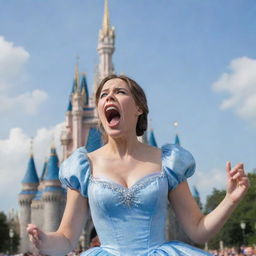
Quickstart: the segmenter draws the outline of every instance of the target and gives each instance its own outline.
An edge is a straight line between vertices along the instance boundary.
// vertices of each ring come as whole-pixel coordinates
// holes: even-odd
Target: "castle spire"
[[[30,157],[33,157],[33,137],[31,137],[30,144]]]
[[[86,79],[86,75],[84,72],[82,75],[81,86],[80,84],[81,92],[81,93],[83,97],[83,101],[84,105],[88,105],[89,103],[89,93]]]
[[[98,79],[100,80],[106,76],[110,74],[114,73],[114,67],[112,61],[112,55],[114,51],[115,47],[115,32],[114,28],[110,26],[109,11],[108,6],[108,2],[109,1],[105,0],[105,5],[104,10],[102,27],[99,32],[99,37],[98,48],[97,48],[99,55],[99,61],[98,72],[99,76]],[[95,80],[96,84],[99,82]]]
[[[103,36],[108,36],[110,29],[109,11],[108,8],[108,0],[105,0],[104,11],[103,21],[102,28],[102,32]]]
[[[179,124],[176,120],[173,124],[176,130],[176,132],[174,144],[179,145],[180,145],[180,140],[178,134],[177,129],[179,125]]]
[[[74,93],[78,91],[79,89],[79,56],[77,56],[77,61],[75,65],[74,80],[73,84],[72,93]]]

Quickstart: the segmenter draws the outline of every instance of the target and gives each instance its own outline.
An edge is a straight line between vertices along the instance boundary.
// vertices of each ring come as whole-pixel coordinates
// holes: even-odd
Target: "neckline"
[[[162,146],[160,149],[161,151],[161,166],[160,170],[147,174],[140,178],[136,181],[130,186],[128,187],[112,179],[105,176],[94,177],[91,171],[91,162],[87,155],[87,152],[84,154],[89,164],[89,175],[90,179],[99,182],[106,183],[110,183],[123,189],[128,191],[131,190],[143,181],[151,177],[152,176],[162,176],[164,172],[163,163],[163,158],[164,154]]]
[[[135,183],[128,187],[127,187],[120,183],[115,181],[112,179],[104,176],[98,177],[94,177],[90,171],[90,179],[94,181],[105,183],[109,183],[122,188],[123,189],[128,191],[133,189],[145,180],[146,180],[151,177],[155,176],[159,176],[159,177],[163,175],[163,167],[160,171],[156,171],[143,176],[144,177],[139,178]]]

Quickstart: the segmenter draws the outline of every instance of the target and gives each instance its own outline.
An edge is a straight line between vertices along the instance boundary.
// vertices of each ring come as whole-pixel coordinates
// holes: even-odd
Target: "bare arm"
[[[67,201],[63,217],[60,225],[57,231],[55,232],[46,233],[40,230],[33,224],[29,224],[27,229],[31,240],[34,245],[38,248],[41,253],[51,255],[63,255],[71,251],[76,245],[83,228],[85,224],[85,217],[88,209],[87,198],[83,197],[78,191],[74,190],[68,189],[67,197]]]
[[[225,197],[222,201],[212,212],[205,216],[202,214],[189,189],[187,182],[182,183],[174,190],[169,192],[169,199],[174,208],[174,210],[178,219],[181,223],[185,231],[191,239],[195,242],[199,243],[203,243],[207,241],[215,235],[222,227],[245,194],[249,186],[249,182],[247,178],[244,173],[243,164],[237,164],[232,170],[229,162],[226,167],[227,173],[227,192]]]

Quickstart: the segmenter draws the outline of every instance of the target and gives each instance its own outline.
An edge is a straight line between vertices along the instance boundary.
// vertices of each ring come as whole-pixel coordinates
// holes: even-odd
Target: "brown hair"
[[[107,81],[113,79],[120,79],[126,82],[130,90],[136,105],[141,109],[143,113],[138,117],[138,119],[136,127],[136,135],[138,136],[142,136],[147,129],[147,116],[149,111],[148,108],[146,96],[142,88],[132,79],[124,75],[118,75],[112,74],[102,79],[97,89],[95,96],[95,102],[97,107],[99,100],[102,88]],[[104,131],[102,126],[100,123],[100,128]]]

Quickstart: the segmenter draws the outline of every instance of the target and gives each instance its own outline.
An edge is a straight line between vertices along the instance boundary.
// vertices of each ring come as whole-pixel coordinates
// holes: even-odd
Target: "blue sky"
[[[137,80],[145,90],[149,100],[151,124],[159,145],[174,141],[175,132],[179,133],[181,144],[192,152],[197,162],[197,172],[190,181],[191,186],[196,185],[203,199],[211,192],[213,187],[225,188],[225,164],[228,159],[233,163],[244,162],[248,172],[255,168],[256,112],[256,23],[256,2],[252,0],[215,0],[139,0],[109,0],[110,20],[116,31],[116,50],[113,57],[116,72],[126,74]],[[58,0],[52,1],[14,0],[1,2],[0,17],[0,144],[0,210],[8,211],[12,207],[17,208],[17,195],[21,188],[20,182],[25,172],[28,159],[30,136],[35,137],[34,154],[38,171],[40,175],[43,161],[48,154],[53,135],[57,146],[61,124],[64,120],[73,78],[76,55],[80,56],[79,70],[86,73],[90,91],[93,85],[94,70],[98,62],[97,46],[98,34],[102,21],[104,0]],[[173,127],[173,121],[179,121],[178,130]]]

